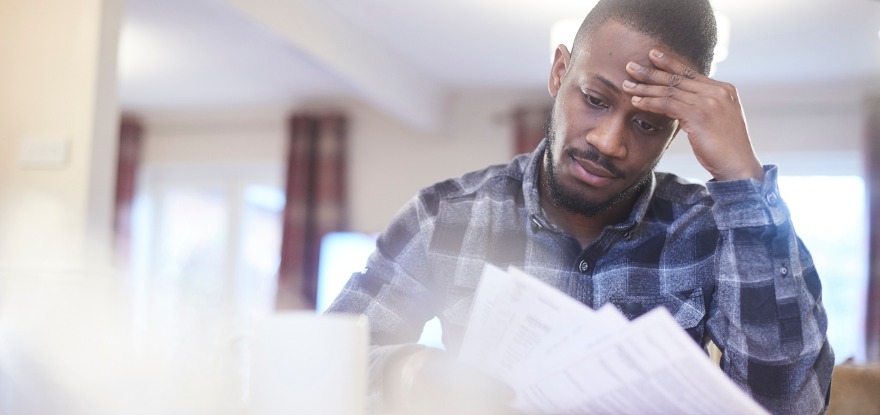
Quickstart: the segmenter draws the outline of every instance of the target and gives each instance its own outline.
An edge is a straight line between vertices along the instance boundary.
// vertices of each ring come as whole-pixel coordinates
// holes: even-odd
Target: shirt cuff
[[[714,201],[713,214],[719,230],[725,230],[748,227],[755,227],[782,224],[789,216],[789,212],[779,193],[777,180],[778,168],[774,165],[764,165],[764,181],[752,179],[721,181],[710,180],[706,185]]]

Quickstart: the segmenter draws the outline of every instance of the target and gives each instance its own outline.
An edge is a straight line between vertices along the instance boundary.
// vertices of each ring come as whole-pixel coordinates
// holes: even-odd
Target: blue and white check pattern
[[[485,262],[501,267],[516,266],[563,291],[594,309],[610,302],[632,319],[656,307],[665,307],[701,347],[711,340],[723,351],[721,368],[736,384],[773,413],[810,414],[824,411],[834,359],[826,337],[827,319],[821,300],[821,285],[810,256],[792,228],[787,207],[778,194],[776,166],[765,167],[765,179],[690,184],[671,174],[657,173],[641,193],[628,220],[608,227],[584,250],[574,237],[550,223],[540,209],[537,178],[546,140],[532,153],[521,155],[508,164],[491,167],[428,187],[407,203],[380,237],[364,271],[354,274],[329,311],[363,313],[370,319],[372,339],[371,382],[374,404],[381,400],[381,373],[386,360],[413,347],[426,321],[437,315],[442,323],[444,345],[454,354],[460,347],[478,281]]]

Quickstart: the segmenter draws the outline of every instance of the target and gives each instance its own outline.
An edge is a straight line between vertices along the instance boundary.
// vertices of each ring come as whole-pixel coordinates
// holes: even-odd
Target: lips
[[[598,164],[592,161],[575,157],[572,157],[574,169],[574,174],[582,181],[592,186],[599,187],[607,185],[617,178],[614,174]]]

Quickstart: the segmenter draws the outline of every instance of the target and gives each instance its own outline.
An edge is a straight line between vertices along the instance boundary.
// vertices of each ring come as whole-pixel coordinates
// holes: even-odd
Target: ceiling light
[[[128,20],[120,28],[117,64],[117,70],[122,83],[130,81],[141,81],[157,74],[162,66],[168,62],[165,50],[157,33],[151,26]]]

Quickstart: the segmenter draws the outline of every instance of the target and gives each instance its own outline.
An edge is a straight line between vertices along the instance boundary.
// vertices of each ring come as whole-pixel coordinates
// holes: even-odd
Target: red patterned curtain
[[[114,248],[116,259],[126,264],[130,259],[131,253],[131,233],[132,211],[138,170],[141,156],[143,135],[143,128],[139,120],[125,115],[120,122],[114,215]]]
[[[866,360],[870,362],[880,362],[880,96],[868,101],[867,110],[868,125],[866,131],[866,185],[869,215],[869,270],[868,289],[866,309],[866,328],[865,332],[866,350]]]
[[[515,154],[528,153],[532,152],[540,141],[544,138],[545,132],[545,126],[550,110],[550,106],[542,106],[540,107],[522,107],[515,110],[513,115],[515,140],[514,147]]]
[[[289,146],[284,223],[276,302],[277,309],[314,309],[316,300],[318,269],[321,238],[329,232],[344,230],[347,224],[346,177],[347,149],[347,123],[344,116],[337,114],[320,115],[308,114],[294,114],[288,122]]]

